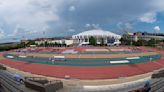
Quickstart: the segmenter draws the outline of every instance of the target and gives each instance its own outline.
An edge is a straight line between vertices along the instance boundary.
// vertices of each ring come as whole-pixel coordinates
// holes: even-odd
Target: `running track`
[[[155,70],[162,68],[164,64],[164,59],[158,60],[154,62],[141,63],[139,64],[129,65],[113,66],[109,66],[103,67],[105,66],[99,67],[85,67],[67,66],[55,66],[40,64],[31,64],[20,61],[20,62],[13,60],[6,59],[2,59],[1,58],[0,63],[10,66],[10,67],[18,69],[26,72],[30,72],[35,74],[49,76],[51,77],[64,78],[65,75],[69,75],[71,78],[84,79],[108,79],[121,77],[125,77],[129,76],[138,75],[154,71]],[[157,51],[156,49],[156,51],[161,53],[164,57],[164,52],[162,51]],[[147,48],[141,47],[145,50],[149,50]]]

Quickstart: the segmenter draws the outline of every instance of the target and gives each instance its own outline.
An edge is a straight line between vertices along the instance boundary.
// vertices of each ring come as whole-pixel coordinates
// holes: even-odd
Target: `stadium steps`
[[[160,80],[152,84],[151,88],[151,92],[164,92],[164,78],[161,78]]]
[[[25,87],[26,86],[15,81],[12,77],[13,76],[11,76],[4,71],[2,70],[0,70],[0,80],[2,87],[6,90],[4,91],[11,92],[38,92],[33,90],[32,90]]]

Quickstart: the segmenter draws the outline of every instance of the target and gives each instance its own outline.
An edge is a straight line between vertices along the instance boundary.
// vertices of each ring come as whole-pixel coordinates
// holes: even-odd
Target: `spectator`
[[[144,86],[144,92],[150,92],[151,88],[150,82],[148,81],[147,80]]]
[[[13,76],[16,81],[20,83],[24,82],[23,81],[23,77],[22,76],[18,74],[14,74]]]

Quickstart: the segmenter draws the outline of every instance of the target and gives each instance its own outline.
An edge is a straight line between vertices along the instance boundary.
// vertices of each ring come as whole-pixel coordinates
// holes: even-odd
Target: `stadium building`
[[[118,41],[121,39],[121,36],[117,34],[113,33],[109,31],[105,31],[100,29],[93,29],[95,30],[90,30],[80,33],[76,35],[73,35],[72,38],[73,39],[75,44],[84,45],[88,45],[89,43],[89,41],[90,37],[94,37],[96,39],[96,43],[99,44],[104,43],[102,44],[111,45],[118,45],[122,42]]]

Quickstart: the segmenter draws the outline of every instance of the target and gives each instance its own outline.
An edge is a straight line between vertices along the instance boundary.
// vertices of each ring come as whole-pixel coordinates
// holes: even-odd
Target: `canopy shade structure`
[[[105,31],[101,29],[93,29],[95,30],[91,30],[85,31],[76,35],[73,35],[72,38],[78,38],[86,36],[93,36],[96,37],[94,36],[101,37],[112,37],[120,39],[121,37],[121,35],[116,34],[109,31]]]
[[[116,42],[120,43],[119,40],[121,39],[121,35],[116,34],[109,31],[105,31],[101,29],[92,29],[94,30],[90,30],[82,32],[78,34],[72,36],[72,38],[74,41],[74,43],[81,44],[86,43],[84,44],[89,43],[89,38],[92,37],[96,38],[97,44],[100,44],[102,41],[103,38],[103,43],[107,44],[110,43],[110,44],[113,43],[118,43]]]

